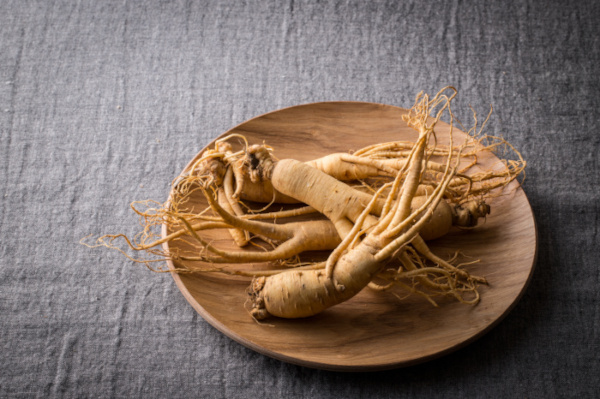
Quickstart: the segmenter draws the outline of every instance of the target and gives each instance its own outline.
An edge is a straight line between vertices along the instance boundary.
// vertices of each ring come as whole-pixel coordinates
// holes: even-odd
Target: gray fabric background
[[[597,397],[600,391],[600,270],[598,265],[600,108],[600,4],[593,1],[558,2],[370,1],[45,1],[3,0],[0,4],[0,397],[167,397],[171,398],[326,397]],[[450,83],[461,90],[456,110],[472,105],[485,114],[490,103],[496,110],[489,129],[511,140],[529,162],[525,189],[535,213],[539,231],[538,264],[529,289],[510,315],[491,332],[460,351],[415,367],[384,372],[347,374],[302,368],[262,356],[225,337],[197,315],[181,295],[170,276],[154,274],[111,251],[85,249],[78,241],[89,233],[136,232],[137,220],[128,207],[132,199],[166,199],[170,181],[210,139],[254,116],[291,105],[328,100],[355,100],[410,106],[417,91],[434,92]]]

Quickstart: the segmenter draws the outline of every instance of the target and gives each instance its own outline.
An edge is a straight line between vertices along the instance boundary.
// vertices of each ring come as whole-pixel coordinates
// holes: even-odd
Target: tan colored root
[[[432,252],[424,241],[420,237],[416,237],[411,244],[417,251],[427,259],[432,262],[433,262],[441,267],[459,275],[463,278],[472,280],[483,284],[487,284],[487,280],[483,277],[474,276],[469,274],[467,271],[459,269],[448,262],[439,257]]]
[[[438,296],[449,296],[462,303],[473,305],[479,302],[480,298],[477,289],[477,282],[473,279],[464,277],[455,272],[439,267],[439,265],[428,266],[424,265],[427,260],[422,258],[414,249],[408,247],[397,256],[405,270],[399,269],[388,269],[377,276],[387,283],[377,284],[371,283],[369,287],[378,291],[387,291],[396,287],[408,291],[408,294],[417,294],[424,297],[435,306],[438,304],[432,298]],[[470,299],[465,299],[466,294],[472,297]],[[407,279],[411,284],[406,283]]]
[[[198,256],[180,257],[181,260],[206,262],[215,264],[220,263],[260,263],[287,259],[307,250],[329,250],[335,247],[340,242],[333,229],[325,230],[332,225],[324,221],[313,221],[299,224],[273,225],[277,228],[267,230],[268,235],[285,240],[271,251],[261,252],[239,251],[228,251],[219,249],[197,234],[195,230],[182,217],[182,221],[186,226],[189,233],[201,246],[203,250],[211,254]]]
[[[339,180],[359,180],[379,176],[395,176],[397,172],[396,167],[396,163],[390,163],[376,159],[366,158],[344,153],[335,153],[306,163]]]
[[[247,245],[249,240],[249,235],[246,231],[239,229],[228,229],[229,232],[234,242],[240,247]],[[225,189],[219,187],[217,194],[219,203],[228,213],[235,214],[236,212],[232,206]]]
[[[306,274],[292,271],[279,274],[275,279],[266,279],[254,282],[251,291],[253,303],[252,315],[257,318],[265,318],[269,313],[281,317],[306,317],[351,297],[369,283],[374,274],[379,270],[381,264],[418,237],[418,233],[442,199],[446,189],[455,175],[461,152],[448,158],[440,182],[431,195],[418,210],[412,210],[411,204],[422,177],[424,155],[427,141],[433,134],[433,124],[427,124],[427,118],[434,108],[438,110],[433,121],[437,121],[454,96],[455,92],[449,98],[441,92],[431,100],[424,95],[415,107],[415,114],[408,117],[409,124],[419,131],[420,136],[409,159],[410,165],[406,174],[398,174],[391,190],[388,198],[398,198],[389,206],[387,201],[376,227],[365,235],[364,240],[358,237],[365,231],[362,227],[363,217],[369,213],[376,202],[376,195],[364,208],[340,246],[330,256],[327,263],[325,275],[312,273]],[[430,269],[402,272],[397,273],[406,278],[424,277],[433,270],[447,277],[449,292],[464,301],[456,292],[457,288],[451,273],[436,265]],[[318,300],[311,299],[314,292]],[[351,243],[356,246],[349,249]],[[436,288],[443,288],[439,283]],[[299,290],[300,283],[303,290]]]
[[[380,192],[387,188],[384,186],[373,196],[371,200],[363,210],[348,233],[343,239],[341,243],[334,249],[328,258],[326,264],[326,275],[328,279],[331,279],[333,275],[333,270],[335,265],[343,253],[350,248],[351,244],[355,243],[358,237],[365,233],[363,229],[365,223],[368,217],[375,208]]]

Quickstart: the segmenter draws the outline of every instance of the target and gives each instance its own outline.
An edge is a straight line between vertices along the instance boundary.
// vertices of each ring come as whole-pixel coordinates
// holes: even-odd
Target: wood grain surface
[[[452,231],[449,235],[429,243],[432,250],[442,257],[449,256],[458,250],[470,258],[481,261],[467,267],[470,272],[488,279],[489,285],[480,287],[481,302],[475,306],[461,304],[451,300],[440,300],[438,309],[422,298],[414,295],[400,300],[390,292],[376,292],[366,289],[350,300],[311,318],[292,320],[271,318],[260,323],[253,320],[246,309],[248,278],[218,274],[172,275],[183,295],[205,320],[234,340],[265,355],[292,363],[315,368],[346,371],[360,371],[386,369],[410,365],[441,356],[465,345],[491,329],[510,311],[524,291],[532,274],[536,256],[536,229],[530,205],[522,189],[514,182],[504,195],[491,201],[492,212],[479,228],[468,231]],[[382,104],[354,102],[327,102],[296,106],[276,111],[251,119],[223,134],[239,133],[247,137],[250,143],[266,143],[274,147],[276,157],[309,160],[333,152],[347,152],[378,142],[415,139],[416,133],[402,122],[401,116],[407,110]],[[225,230],[206,233],[214,243],[224,248],[235,249]],[[439,143],[447,142],[448,126],[441,122],[436,130]],[[497,158],[490,154],[479,158],[484,167],[499,167]],[[203,209],[206,205],[199,192],[190,206],[197,210]],[[185,243],[164,244],[166,250],[182,250]],[[455,139],[465,138],[464,133],[455,131]],[[246,269],[256,269],[257,265],[241,265]]]

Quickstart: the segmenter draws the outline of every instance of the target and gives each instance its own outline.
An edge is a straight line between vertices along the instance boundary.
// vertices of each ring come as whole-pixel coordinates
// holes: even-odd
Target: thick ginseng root
[[[337,155],[328,162],[326,157],[313,165],[321,168],[310,167],[313,163],[305,163],[291,159],[274,161],[262,146],[251,146],[247,152],[247,157],[257,160],[246,167],[253,177],[254,185],[247,183],[246,188],[259,184],[269,187],[269,195],[292,199],[307,204],[330,219],[335,225],[341,238],[345,237],[352,228],[355,221],[371,198],[370,194],[355,189],[323,171],[323,164],[340,166],[331,160],[345,159]],[[430,225],[422,235],[427,241],[446,234],[452,225],[464,227],[471,227],[476,225],[478,219],[489,213],[489,208],[484,202],[479,210],[473,205],[482,201],[467,201],[469,202],[448,205],[440,203],[439,210],[433,220],[439,220],[440,226],[444,226],[445,230]],[[371,215],[367,217],[367,227],[376,223],[376,218],[380,215],[384,202],[380,200],[374,206]],[[406,197],[415,199],[424,194],[421,189],[429,186],[417,185],[411,195]],[[421,164],[419,170],[427,170],[431,165],[431,161]],[[444,165],[436,164],[435,171],[443,170]],[[401,165],[400,173],[406,164],[405,160],[395,166]],[[345,169],[349,173],[357,173],[357,169]],[[442,216],[452,214],[452,221]],[[367,169],[358,169],[362,172],[366,173]],[[421,156],[416,162],[423,162]],[[456,182],[455,177],[449,183]],[[355,174],[351,177],[362,177]],[[333,169],[327,172],[334,173]]]
[[[381,269],[381,265],[417,237],[424,224],[429,220],[442,199],[445,190],[456,172],[456,167],[451,168],[452,156],[448,157],[444,174],[431,196],[416,211],[410,208],[422,175],[423,161],[427,140],[443,110],[447,108],[452,97],[448,98],[440,92],[431,102],[427,96],[417,98],[417,103],[405,120],[420,133],[411,155],[411,162],[406,175],[398,175],[380,216],[369,233],[362,239],[363,232],[361,224],[365,223],[369,212],[374,208],[377,198],[373,196],[368,204],[364,204],[360,215],[356,216],[356,223],[328,259],[325,271],[290,271],[254,280],[249,290],[252,301],[252,314],[257,320],[272,315],[290,318],[310,316],[350,298],[362,290]],[[277,166],[268,165],[272,172],[270,176],[267,169],[266,177],[271,177],[274,187],[287,194],[286,187],[290,189],[289,193],[306,192],[306,184],[294,181],[288,186],[278,175]],[[439,104],[443,104],[432,124],[427,125],[427,117]],[[346,205],[347,200],[336,204],[323,204],[322,208],[331,208],[331,215],[336,215],[335,207]],[[327,193],[320,190],[320,186],[309,181],[310,194],[317,190],[321,197]],[[288,162],[286,170],[303,169],[300,163]],[[318,205],[319,200],[307,195],[302,201],[309,200]],[[328,202],[334,200],[326,196]]]
[[[323,214],[333,222],[341,237],[345,237],[352,228],[354,223],[373,196],[354,189],[326,174],[301,162],[289,159],[279,161],[273,169],[270,179],[274,187],[285,195],[292,196],[302,202],[309,205]],[[381,209],[381,204],[376,204],[373,210],[373,215],[369,215],[367,224],[374,224]],[[297,176],[290,180],[289,176]]]
[[[355,296],[372,278],[380,269],[380,264],[374,259],[378,246],[371,243],[366,239],[350,253],[339,260],[334,272],[333,279],[328,279],[324,270],[297,271],[293,270],[268,277],[259,277],[254,279],[249,290],[253,303],[252,316],[259,320],[263,319],[271,315],[284,318],[298,318],[311,316]]]
[[[248,148],[246,157],[250,160],[245,168],[252,182],[269,182],[276,192],[306,204],[328,217],[335,225],[340,237],[344,237],[353,228],[353,223],[363,210],[365,206],[371,199],[372,195],[355,189],[340,181],[302,162],[291,159],[286,159],[275,162],[264,147],[255,145]],[[374,216],[370,217],[368,222],[372,224],[376,222],[375,217],[381,208],[380,202],[373,210]]]
[[[238,246],[242,247],[248,244],[249,238],[249,234],[245,231],[240,229],[232,228],[228,230],[233,240]],[[239,214],[234,208],[228,198],[226,191],[221,187],[219,187],[217,193],[218,197],[218,201],[221,207],[229,213],[232,214]],[[239,206],[239,204],[235,204]]]
[[[360,157],[345,153],[334,153],[305,163],[339,180],[345,181],[356,180],[361,180],[379,176],[395,176],[402,166],[399,162],[384,160],[373,159],[364,157]]]
[[[290,270],[272,276],[255,278],[248,290],[252,304],[251,315],[260,321],[270,315],[286,318],[296,318],[312,316],[330,307],[350,299],[363,289],[381,269],[382,264],[390,258],[398,250],[411,241],[435,211],[437,205],[434,197],[424,203],[425,213],[418,211],[409,215],[410,220],[417,218],[417,223],[406,223],[408,228],[398,235],[388,235],[392,229],[387,228],[379,234],[369,234],[354,247],[345,253],[337,260],[330,277],[326,269],[305,271]]]
[[[225,198],[230,202],[228,209],[233,208],[234,213],[239,216],[243,215],[238,199],[267,203],[295,204],[301,201],[290,195],[285,195],[275,188],[270,179],[265,179],[264,175],[270,173],[276,163],[271,158],[271,148],[266,145],[249,145],[243,136],[233,135],[217,141],[214,149],[206,151],[201,159],[192,170],[209,170],[212,181],[218,182],[222,180],[216,170],[223,169],[220,164],[228,164],[228,171],[222,184],[226,192]],[[484,136],[477,140],[472,139],[463,159],[469,161],[461,163],[461,172],[455,175],[444,196],[456,206],[474,198],[492,198],[491,192],[505,186],[522,173],[525,163],[520,154],[505,141],[494,136]],[[374,191],[377,185],[404,171],[408,165],[410,150],[414,143],[406,142],[391,142],[371,145],[352,154],[346,153],[335,153],[307,162],[307,164],[341,181],[352,181],[361,180],[364,187],[371,186]],[[442,159],[457,152],[457,148],[437,146],[424,149],[423,184],[418,189],[435,186],[438,181],[437,174],[443,172],[444,164],[432,161],[430,157],[435,156]],[[477,164],[478,154],[485,151],[494,151],[501,147],[509,148],[520,158],[516,161],[505,161],[506,168],[496,168],[492,171],[464,173]],[[227,139],[232,137],[243,138],[246,143],[246,148],[233,155]],[[241,246],[247,242],[248,235],[240,230],[232,230],[233,240]],[[346,231],[348,225],[343,219],[336,222],[341,232]],[[376,179],[367,183],[362,179]],[[471,130],[476,130],[477,122],[475,117],[475,125]],[[235,189],[233,183],[232,175],[235,175]],[[346,224],[346,229],[340,226]]]

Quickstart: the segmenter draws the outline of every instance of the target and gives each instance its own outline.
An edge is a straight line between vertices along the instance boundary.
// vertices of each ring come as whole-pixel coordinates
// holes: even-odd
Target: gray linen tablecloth
[[[323,1],[47,1],[3,0],[0,4],[0,348],[0,397],[205,397],[214,398],[283,397],[598,397],[600,369],[599,175],[600,3],[592,1],[465,2]],[[410,106],[417,91],[433,92],[450,83],[461,91],[456,110],[472,104],[484,114],[492,103],[496,110],[489,129],[513,142],[529,162],[524,189],[535,213],[539,236],[538,264],[529,288],[509,316],[482,338],[455,353],[414,367],[373,373],[338,373],[299,367],[263,356],[227,338],[202,319],[186,301],[169,275],[154,274],[113,251],[86,248],[79,243],[81,237],[111,232],[135,233],[139,225],[128,203],[140,199],[165,200],[171,180],[210,139],[251,117],[285,107],[309,102],[347,100]]]

